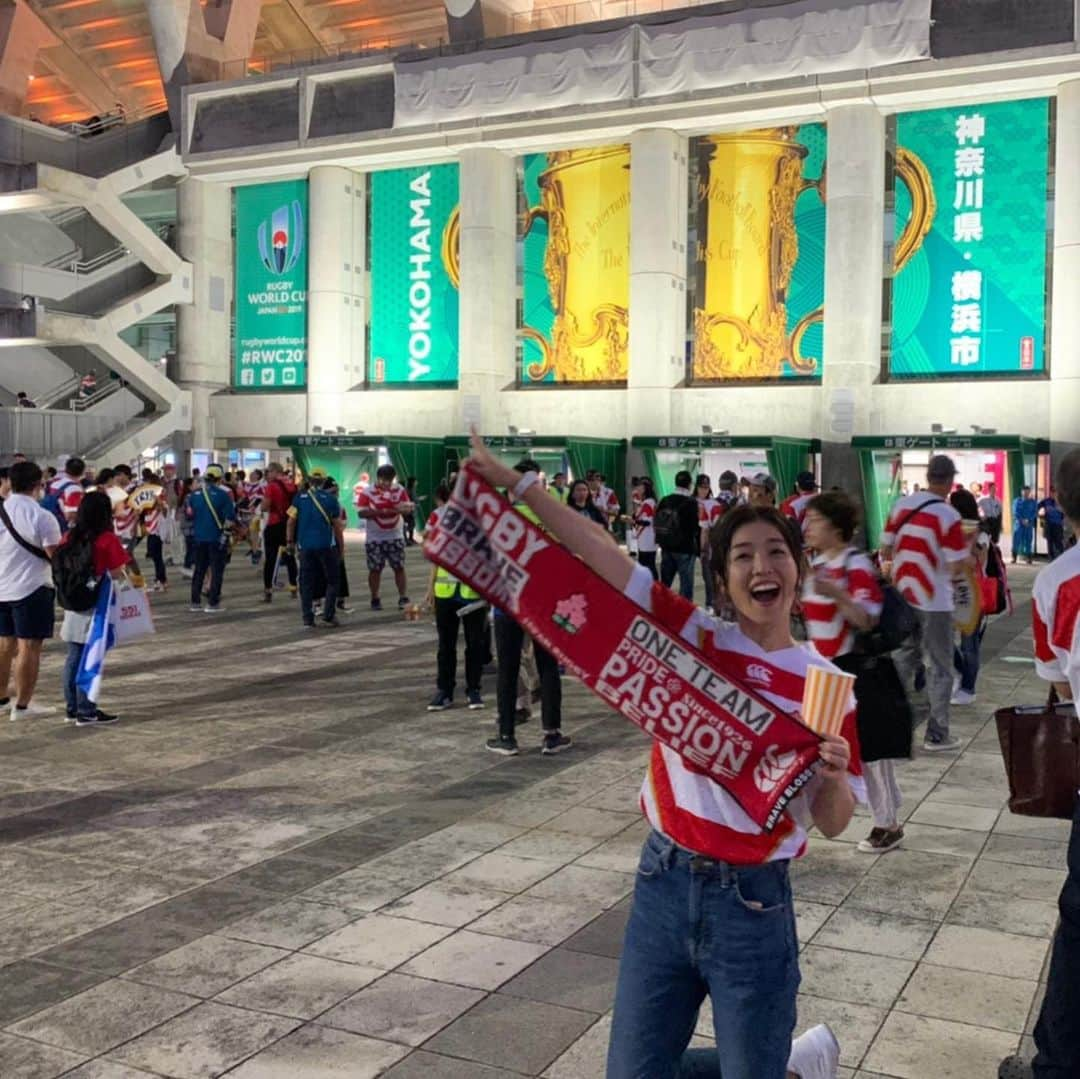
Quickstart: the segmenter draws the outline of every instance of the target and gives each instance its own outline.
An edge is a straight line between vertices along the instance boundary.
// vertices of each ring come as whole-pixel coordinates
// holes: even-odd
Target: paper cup
[[[802,717],[807,726],[821,734],[837,735],[841,733],[844,717],[848,711],[856,676],[844,672],[828,670],[817,666],[811,666],[807,668],[802,705]]]

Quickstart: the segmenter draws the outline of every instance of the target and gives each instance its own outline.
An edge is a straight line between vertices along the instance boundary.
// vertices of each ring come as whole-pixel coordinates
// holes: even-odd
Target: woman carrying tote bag
[[[895,760],[911,757],[911,713],[902,684],[888,655],[872,655],[860,649],[860,635],[874,628],[882,612],[883,592],[877,573],[869,558],[850,545],[858,522],[858,507],[852,498],[841,490],[820,493],[807,504],[804,526],[805,540],[815,553],[803,588],[802,603],[809,641],[820,654],[856,677],[857,723],[869,803],[875,823],[869,835],[857,845],[862,853],[883,853],[900,845],[904,833],[898,817],[902,799],[895,773]]]

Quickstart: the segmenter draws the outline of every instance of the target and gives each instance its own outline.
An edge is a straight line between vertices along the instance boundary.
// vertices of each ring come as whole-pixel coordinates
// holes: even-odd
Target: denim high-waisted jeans
[[[794,910],[786,860],[743,868],[700,858],[655,832],[644,843],[619,972],[606,1079],[785,1079],[796,1015],[796,995],[800,979]],[[686,1051],[705,995],[711,997],[717,1048]]]

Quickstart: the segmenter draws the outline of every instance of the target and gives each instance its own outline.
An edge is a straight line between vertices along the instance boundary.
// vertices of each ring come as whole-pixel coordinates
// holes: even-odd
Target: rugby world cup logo
[[[257,236],[259,253],[263,264],[270,273],[280,276],[290,272],[295,266],[303,250],[303,212],[299,200],[294,200],[290,203],[276,208],[268,221],[264,219],[259,226]]]

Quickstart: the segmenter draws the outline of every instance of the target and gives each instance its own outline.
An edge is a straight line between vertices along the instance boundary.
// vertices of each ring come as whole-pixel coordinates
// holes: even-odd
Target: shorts
[[[55,590],[46,586],[42,586],[18,601],[0,601],[0,637],[28,640],[44,640],[53,637],[55,616]]]
[[[369,572],[381,572],[388,562],[394,571],[404,569],[405,547],[404,539],[399,538],[391,540],[372,541],[366,542],[366,559]]]

